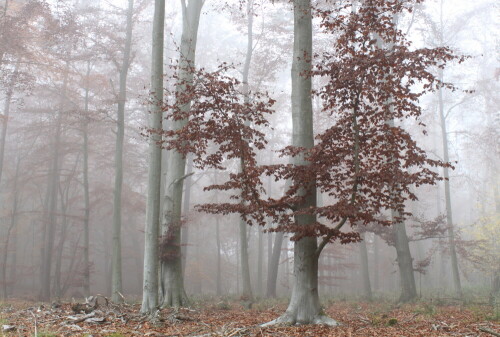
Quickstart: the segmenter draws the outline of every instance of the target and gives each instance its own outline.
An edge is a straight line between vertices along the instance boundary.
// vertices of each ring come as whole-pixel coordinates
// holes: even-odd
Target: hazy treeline
[[[98,293],[112,296],[112,281],[123,275],[120,295],[137,298],[142,295],[146,201],[148,185],[148,119],[151,113],[151,35],[154,0],[77,1],[0,0],[0,105],[2,126],[0,144],[0,294],[3,299],[12,297],[49,299],[86,296]],[[419,123],[409,119],[402,124],[431,158],[452,163],[453,169],[434,168],[442,175],[449,175],[449,180],[413,189],[419,201],[410,201],[404,206],[414,214],[404,224],[418,296],[455,296],[458,276],[462,293],[472,291],[488,294],[494,286],[499,287],[500,233],[499,212],[500,208],[498,160],[499,100],[498,32],[495,27],[494,2],[429,0],[399,18],[398,25],[419,48],[449,46],[457,53],[470,56],[463,63],[451,62],[444,70],[434,68],[435,76],[458,87],[455,91],[443,89],[420,98],[425,135]],[[187,156],[184,181],[181,240],[184,282],[187,295],[240,295],[250,290],[251,297],[289,296],[291,290],[294,256],[290,234],[264,232],[273,226],[271,219],[265,227],[248,226],[236,215],[211,215],[194,210],[197,204],[229,201],[229,193],[203,190],[206,185],[221,183],[242,168],[235,161],[224,161],[227,171],[195,169],[192,156]],[[214,72],[223,61],[235,67],[228,72],[247,86],[246,92],[267,92],[275,101],[270,119],[273,131],[266,135],[271,142],[267,149],[257,154],[259,164],[287,163],[276,151],[290,145],[292,136],[290,72],[294,34],[293,6],[287,2],[250,0],[241,2],[199,2],[199,26],[187,40],[196,40],[196,68]],[[397,229],[361,227],[363,242],[344,245],[336,243],[327,246],[319,259],[319,293],[337,297],[360,296],[368,298],[381,294],[399,298],[401,283],[395,239]],[[165,100],[171,100],[174,94],[182,45],[183,23],[181,3],[167,2],[165,16],[164,72]],[[319,20],[313,19],[313,50],[318,53],[330,50],[333,37],[321,31]],[[320,114],[325,102],[317,95],[312,102],[315,128],[322,131],[334,118]],[[265,177],[268,195],[279,199],[286,187]],[[163,151],[161,179],[166,179],[169,159]],[[331,197],[318,192],[317,203],[326,205]],[[325,78],[313,78],[313,89],[321,86]],[[320,1],[315,4],[319,9],[334,5]],[[122,271],[113,271],[112,263],[122,265]],[[197,0],[190,0],[186,10],[196,5]],[[280,262],[273,263],[273,249]],[[457,275],[452,263],[456,257]]]

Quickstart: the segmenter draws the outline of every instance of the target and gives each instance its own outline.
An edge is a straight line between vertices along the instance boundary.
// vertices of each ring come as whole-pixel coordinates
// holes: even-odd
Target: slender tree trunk
[[[129,0],[126,21],[126,36],[125,45],[123,51],[123,59],[120,71],[117,118],[116,144],[115,151],[115,180],[113,210],[113,239],[112,262],[112,290],[111,298],[113,302],[118,303],[123,302],[122,289],[122,267],[121,244],[121,229],[122,225],[121,216],[122,191],[123,177],[123,155],[125,110],[127,85],[127,79],[131,58],[132,33],[133,25],[133,12],[134,0]]]
[[[184,191],[183,210],[183,214],[186,215],[189,213],[190,207],[191,192],[192,184],[193,162],[192,156],[189,156],[187,162],[187,176]],[[187,254],[189,241],[189,223],[184,223],[181,230],[181,247],[182,269],[182,273],[184,277],[185,271],[187,258]]]
[[[217,297],[222,295],[221,274],[221,251],[220,230],[220,222],[218,218],[216,218],[216,237],[217,259],[216,280],[216,293]]]
[[[499,304],[498,302],[500,299],[500,266],[496,265],[496,269],[493,265],[493,275],[492,282],[491,297],[496,298],[497,311],[498,313],[498,308]],[[494,197],[496,214],[500,214],[500,196],[497,179],[496,173],[493,177],[494,191]],[[498,251],[499,239],[498,237],[493,238],[495,251]],[[494,167],[494,171],[496,171],[496,167]]]
[[[18,59],[16,63],[13,75],[8,85],[5,99],[4,104],[4,112],[2,117],[3,121],[2,126],[2,132],[0,140],[0,185],[1,187],[1,182],[3,170],[4,156],[5,152],[6,140],[9,119],[10,113],[10,109],[12,98],[14,91],[14,86],[16,83],[18,76],[19,67],[20,63],[20,59]]]
[[[240,241],[238,238],[236,241],[236,293],[239,294],[240,292]]]
[[[160,228],[159,224],[160,218],[160,200],[161,164],[162,152],[161,148],[156,144],[162,139],[157,133],[150,134],[149,145],[148,193],[147,200],[145,238],[144,265],[143,288],[143,297],[141,309],[142,313],[152,312],[157,308],[159,303],[158,294],[159,261],[158,256],[158,236]],[[151,92],[153,102],[150,108],[151,112],[149,118],[149,127],[154,130],[162,130],[162,124],[163,80],[163,67],[165,4],[165,0],[155,0],[154,16],[152,42]]]
[[[240,217],[239,222],[239,233],[240,235],[239,240],[241,264],[242,288],[241,298],[244,300],[253,300],[252,290],[250,276],[249,259],[248,246],[247,229],[247,225],[244,219]]]
[[[83,139],[83,166],[82,170],[83,176],[84,202],[84,249],[84,267],[83,290],[85,298],[90,296],[90,270],[89,247],[90,244],[89,239],[89,228],[90,206],[89,190],[88,167],[88,158],[89,154],[88,137],[89,111],[89,80],[91,68],[90,65],[90,61],[87,61],[87,67],[85,93],[84,113],[82,129]]]
[[[283,232],[276,232],[274,244],[272,251],[272,255],[268,265],[267,289],[266,296],[268,298],[272,298],[276,297],[276,290],[278,274],[279,264],[282,249],[284,234]]]
[[[167,166],[167,175],[165,181],[164,216],[164,235],[162,243],[162,261],[161,265],[162,273],[161,285],[162,297],[162,306],[168,306],[179,307],[187,304],[187,297],[185,293],[182,271],[181,246],[181,214],[183,186],[185,177],[185,158],[175,150],[170,150]],[[178,77],[179,81],[176,90],[181,93],[193,80],[193,68],[195,64],[195,55],[197,40],[197,34],[203,0],[190,0],[187,6],[183,3],[183,30],[181,39],[179,68]],[[172,121],[172,130],[178,130],[186,124],[187,120]],[[191,103],[187,103],[180,107],[184,111],[189,111]]]
[[[253,294],[251,284],[248,249],[247,226],[245,220],[241,217],[239,222],[240,242],[241,253],[240,251],[242,279],[242,292],[241,297],[245,300],[253,301]],[[249,103],[249,85],[248,80],[253,48],[253,1],[249,0],[247,3],[247,48],[242,78],[243,92],[245,103]],[[244,169],[242,164],[240,167],[240,171]]]
[[[453,219],[451,198],[449,170],[448,166],[443,168],[445,192],[446,216],[448,231],[448,242],[450,250],[451,264],[454,288],[456,293],[459,298],[462,298],[462,291],[455,242],[454,228]],[[443,159],[445,163],[449,162],[448,142],[447,131],[446,118],[444,114],[443,89],[439,88],[438,96],[439,104],[439,110],[441,125],[441,130],[443,146]],[[439,80],[443,82],[443,70],[439,68]]]
[[[309,74],[311,68],[311,62],[307,59],[312,57],[312,20],[310,0],[294,0],[294,41],[292,71],[292,101],[293,145],[298,147],[311,148],[314,144],[313,121],[311,93],[311,77],[303,74]],[[285,314],[265,325],[275,324],[316,323],[320,324],[337,325],[336,321],[324,315],[320,305],[318,291],[318,257],[317,252],[318,246],[316,237],[306,237],[294,242],[294,283],[290,302]],[[300,194],[305,196],[305,201],[296,207],[300,209],[314,207],[316,203],[316,187],[312,184],[308,189],[299,191]],[[309,226],[316,221],[315,216],[310,214],[297,215],[295,221],[298,226]],[[299,165],[310,165],[303,157],[295,157],[292,164]]]
[[[257,270],[257,296],[262,298],[263,294],[263,269],[264,251],[264,247],[263,228],[259,226],[258,231],[258,249]]]
[[[58,187],[60,198],[61,227],[59,238],[59,242],[57,246],[57,251],[55,271],[54,280],[54,292],[55,296],[59,299],[63,296],[64,292],[64,286],[61,282],[61,275],[63,260],[64,246],[67,238],[68,220],[67,212],[69,199],[69,192],[71,185],[71,183],[75,175],[75,173],[79,163],[79,156],[78,156],[71,172],[67,179],[66,184],[63,189],[61,182]],[[74,264],[72,260],[71,266],[68,270],[68,277],[70,277],[72,267]],[[75,252],[79,249],[74,249]]]
[[[7,264],[9,253],[9,246],[12,232],[16,224],[17,220],[19,192],[18,191],[18,186],[19,170],[21,159],[18,157],[16,165],[16,168],[13,185],[13,192],[14,190],[12,212],[9,227],[7,228],[7,232],[5,236],[4,249],[3,259],[2,264],[2,271],[1,273],[2,279],[1,281],[3,293],[3,298],[5,301],[8,297]]]
[[[369,272],[369,265],[368,258],[367,247],[365,239],[367,234],[363,232],[359,234],[362,240],[359,244],[360,256],[360,260],[361,270],[363,285],[363,290],[364,296],[367,300],[371,301],[373,296],[372,297],[372,292],[370,279]]]
[[[4,157],[5,151],[6,141],[8,126],[10,111],[10,107],[14,89],[15,82],[17,81],[19,66],[19,59],[16,63],[14,72],[10,82],[9,82],[5,99],[4,104],[4,108],[2,128],[2,132],[0,140],[0,189],[1,187],[1,182],[3,170]],[[7,297],[7,285],[6,270],[9,240],[13,224],[12,221],[9,226],[6,234],[5,245],[5,251],[4,260],[2,266],[2,283],[3,287],[4,299],[8,298]],[[17,187],[15,187],[15,196],[14,203],[17,209]],[[6,1],[4,16],[6,11],[8,3]],[[16,215],[15,216],[15,212],[10,219],[14,219]],[[17,176],[18,174],[16,170],[16,184],[17,186]]]
[[[379,284],[379,274],[380,258],[380,254],[379,239],[377,235],[373,235],[373,240],[374,238],[373,244],[374,254],[373,269],[374,287],[374,291],[376,292],[380,289]]]
[[[59,165],[60,167],[60,152],[62,128],[62,120],[66,107],[66,97],[69,68],[69,63],[67,60],[63,82],[60,106],[57,113],[54,140],[52,147],[52,159],[51,166],[49,170],[49,177],[47,189],[47,200],[44,215],[44,222],[43,242],[41,268],[41,280],[40,284],[41,288],[40,296],[40,300],[45,301],[50,300],[51,294],[51,276],[52,258],[54,243],[55,230],[57,218],[56,211],[57,211],[58,189],[60,178]]]
[[[67,198],[68,194],[60,191],[61,223],[61,228],[59,238],[59,242],[57,246],[57,252],[55,269],[54,276],[54,294],[57,299],[60,299],[62,295],[61,274],[62,266],[62,260],[64,249],[64,245],[66,240],[68,223],[67,218],[67,204],[68,200]]]

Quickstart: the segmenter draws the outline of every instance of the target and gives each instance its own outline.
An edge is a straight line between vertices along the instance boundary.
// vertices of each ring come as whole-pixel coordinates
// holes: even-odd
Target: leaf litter
[[[2,325],[0,336],[46,336],[120,337],[125,336],[174,337],[174,336],[211,337],[269,336],[276,337],[337,336],[341,337],[362,336],[379,337],[386,336],[408,337],[423,336],[447,336],[476,337],[497,336],[500,332],[500,321],[494,320],[492,307],[487,305],[463,306],[454,304],[437,306],[426,303],[417,303],[400,306],[383,303],[337,302],[326,307],[325,312],[342,324],[336,328],[318,325],[307,325],[260,327],[260,325],[278,317],[287,307],[284,303],[264,307],[260,305],[248,310],[239,302],[233,302],[223,306],[212,303],[194,306],[194,308],[162,309],[157,311],[153,317],[140,315],[140,304],[113,304],[102,296],[91,298],[84,303],[69,303],[37,304],[13,300],[0,304],[0,321]]]

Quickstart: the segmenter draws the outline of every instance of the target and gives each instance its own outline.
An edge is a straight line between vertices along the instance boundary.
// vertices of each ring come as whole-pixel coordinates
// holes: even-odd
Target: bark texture
[[[181,242],[181,215],[183,187],[185,176],[186,159],[174,149],[168,152],[168,159],[165,183],[164,214],[164,227],[161,252],[162,258],[161,266],[162,272],[161,282],[162,306],[180,307],[187,304],[187,297],[185,293],[182,271]],[[197,42],[197,35],[203,0],[190,0],[187,4],[182,0],[183,28],[181,40],[178,79],[176,90],[181,93],[186,86],[191,84],[193,80],[193,74],[192,70],[195,64],[195,54]],[[185,126],[186,120],[172,121],[171,129],[177,130]],[[190,102],[181,106],[182,111],[190,111]]]
[[[416,298],[417,294],[413,266],[413,260],[410,249],[408,237],[406,231],[405,222],[401,222],[394,225],[395,247],[397,254],[397,259],[399,270],[401,289],[401,294],[399,300],[402,303],[408,302]],[[393,219],[397,217],[397,213],[393,211],[392,214]]]
[[[362,240],[359,245],[360,261],[363,286],[363,295],[367,300],[371,301],[373,296],[372,293],[370,278],[369,271],[369,267],[367,247],[365,238],[366,238],[365,233],[359,233]]]
[[[292,81],[292,117],[293,127],[292,142],[295,147],[311,148],[314,144],[313,121],[311,91],[311,78],[303,74],[308,74],[311,69],[311,63],[309,59],[312,55],[312,20],[310,0],[294,0],[294,36],[293,59],[291,75]],[[318,248],[317,239],[313,237],[306,237],[294,242],[294,283],[290,302],[285,313],[275,320],[265,324],[264,326],[275,324],[317,324],[338,325],[336,321],[326,316],[321,309],[318,292],[318,256],[316,252]],[[298,192],[306,197],[304,202],[296,207],[299,209],[306,208],[316,205],[316,189],[314,185]],[[296,216],[296,224],[300,226],[307,226],[315,222],[315,215],[307,214]],[[293,159],[293,165],[310,165],[307,161],[298,156]]]
[[[253,301],[253,293],[251,284],[249,260],[248,246],[247,227],[245,220],[241,217],[239,221],[240,247],[241,253],[240,251],[242,279],[242,291],[241,295],[242,299],[249,301]],[[249,0],[247,3],[247,48],[242,78],[243,92],[245,103],[248,103],[250,99],[249,94],[249,84],[248,80],[253,49],[253,1]],[[244,169],[243,160],[240,167],[240,171]]]
[[[90,269],[89,246],[90,242],[89,233],[90,203],[89,191],[88,164],[89,151],[88,140],[89,108],[89,78],[91,70],[90,61],[88,61],[87,66],[84,109],[85,113],[83,119],[82,125],[83,145],[83,166],[82,170],[83,176],[84,202],[84,270],[83,289],[85,298],[90,296]]]
[[[448,229],[448,242],[450,250],[451,265],[454,289],[456,294],[460,299],[462,296],[462,290],[458,264],[458,260],[456,250],[454,229],[451,196],[450,183],[449,168],[444,166],[443,171],[445,192],[446,214],[446,218]],[[443,89],[439,88],[438,96],[439,106],[439,110],[441,125],[442,142],[443,150],[443,158],[444,162],[449,162],[448,140],[446,119],[444,112]],[[440,81],[443,81],[443,70],[439,68],[439,77]]]
[[[160,192],[162,151],[158,144],[162,137],[154,132],[150,137],[149,142],[149,148],[148,189],[146,215],[143,287],[143,296],[141,308],[142,313],[152,312],[157,309],[159,303],[158,292],[158,269],[159,265],[158,254],[158,240],[160,216]],[[152,103],[150,107],[149,123],[149,127],[154,130],[162,130],[162,111],[161,104],[163,101],[163,67],[165,4],[165,0],[156,0],[155,3],[152,42],[151,92],[152,98]]]
[[[45,206],[44,209],[44,222],[42,236],[41,263],[40,300],[45,301],[49,301],[51,296],[51,280],[52,258],[57,217],[56,213],[58,197],[58,189],[60,178],[60,153],[63,115],[66,108],[66,97],[69,66],[69,62],[67,61],[62,87],[60,104],[55,122],[54,141],[52,148],[52,156],[49,171]]]
[[[132,18],[133,12],[134,0],[129,0],[126,21],[126,36],[125,45],[123,51],[123,58],[119,76],[119,85],[116,140],[115,155],[115,181],[114,192],[113,215],[113,222],[112,279],[112,289],[111,300],[116,303],[123,302],[122,289],[122,276],[121,231],[122,224],[121,217],[121,207],[123,174],[123,159],[124,127],[126,95],[126,90],[128,71],[130,66],[133,22]]]

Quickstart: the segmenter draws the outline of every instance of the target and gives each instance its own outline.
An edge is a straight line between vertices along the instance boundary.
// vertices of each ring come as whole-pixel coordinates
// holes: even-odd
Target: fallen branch
[[[491,330],[484,328],[479,328],[480,331],[491,334],[492,335],[498,337],[500,337],[500,333],[495,332]]]
[[[37,319],[35,314],[31,311],[29,311],[34,318],[35,322],[34,329],[35,327],[35,333],[34,337],[38,337],[37,328]]]

